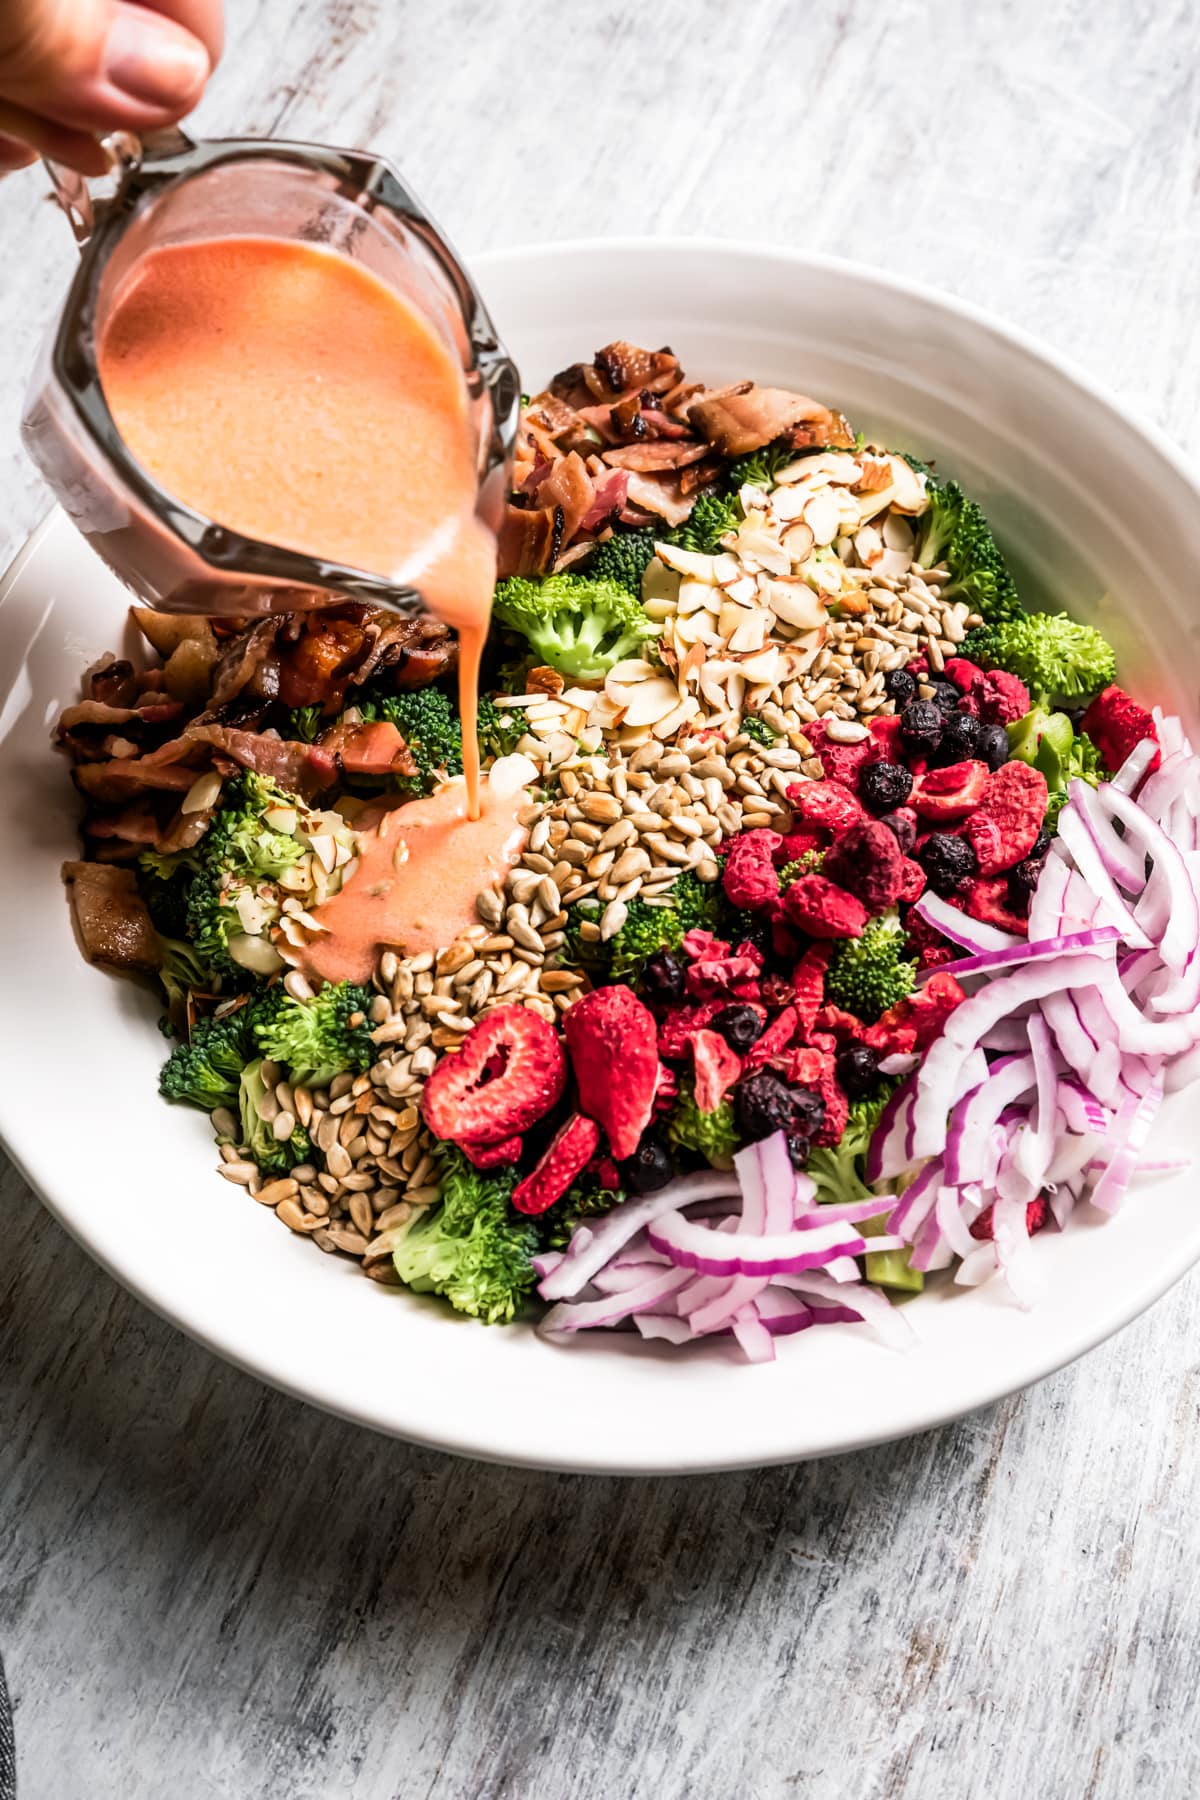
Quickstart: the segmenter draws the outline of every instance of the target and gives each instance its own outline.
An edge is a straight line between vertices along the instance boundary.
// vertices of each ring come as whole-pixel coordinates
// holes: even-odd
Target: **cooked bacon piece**
[[[120,706],[97,700],[84,700],[65,709],[59,718],[57,732],[60,740],[71,732],[82,727],[102,727],[108,730],[133,724],[166,722],[178,716],[182,710],[181,703],[150,695],[142,706]]]
[[[640,415],[645,429],[653,436],[661,438],[683,439],[691,435],[687,426],[679,420],[669,417],[666,411],[643,405]]]
[[[81,945],[88,960],[115,969],[150,972],[160,967],[161,955],[158,938],[131,869],[90,862],[66,862],[62,871],[69,893],[73,915]]]
[[[680,473],[649,473],[629,472],[627,498],[630,505],[663,519],[673,526],[683,523],[691,513],[693,501],[683,493]]]
[[[229,639],[216,660],[210,687],[210,704],[218,706],[248,690],[263,698],[275,698],[279,693],[279,664],[275,654],[282,619],[278,615],[260,620]]]
[[[360,620],[314,611],[304,617],[298,640],[282,652],[279,664],[278,697],[285,706],[292,708],[326,704],[338,698],[351,674],[361,662],[368,647],[365,629]]]
[[[520,508],[510,504],[506,507],[498,541],[498,572],[500,576],[540,574],[550,567],[562,545],[562,519],[547,509]]]
[[[724,466],[720,458],[711,457],[704,461],[690,465],[680,471],[680,491],[685,496],[693,496],[705,487],[710,486],[719,480],[724,472]]]
[[[705,458],[709,453],[709,446],[704,443],[692,443],[668,440],[647,440],[642,443],[609,449],[603,452],[604,461],[612,466],[640,473],[646,473],[680,469]]]
[[[799,425],[814,433],[806,442],[834,441],[820,434],[833,432],[846,423],[817,401],[782,389],[743,383],[717,394],[702,394],[689,404],[688,418],[718,453],[725,456],[740,456],[772,442]]]
[[[680,380],[681,370],[678,360],[667,346],[658,351],[648,351],[623,340],[616,340],[596,353],[593,366],[601,375],[612,394],[623,394],[632,388],[660,394],[667,391]]]
[[[133,707],[144,684],[142,677],[135,671],[131,662],[125,659],[118,660],[110,653],[106,653],[99,661],[86,671],[83,681],[83,689],[85,696],[99,703],[120,707]]]
[[[571,541],[591,507],[594,495],[593,481],[581,457],[574,451],[553,462],[533,493],[533,504],[538,509],[561,513],[560,539],[563,546]]]
[[[844,415],[836,411],[829,411],[825,418],[807,423],[798,424],[785,434],[785,440],[795,449],[821,448],[838,449],[854,449],[856,442],[855,435]]]
[[[317,745],[285,740],[268,733],[256,733],[215,725],[193,726],[184,734],[187,740],[211,745],[218,769],[224,761],[267,777],[288,791],[309,800],[334,783],[338,774],[331,752]]]
[[[390,774],[413,776],[418,773],[417,766],[401,733],[391,721],[380,720],[360,723],[340,723],[324,733],[318,741],[318,747],[337,759],[347,773],[380,777]]]
[[[594,533],[620,513],[625,504],[628,484],[627,472],[620,469],[605,471],[596,479],[592,506],[581,522],[581,529]]]
[[[194,780],[198,765],[205,763],[203,748],[190,734],[184,734],[153,751],[138,757],[114,758],[104,762],[86,762],[77,764],[73,771],[73,780],[87,798],[100,804],[123,804],[133,792],[144,789],[185,793]]]

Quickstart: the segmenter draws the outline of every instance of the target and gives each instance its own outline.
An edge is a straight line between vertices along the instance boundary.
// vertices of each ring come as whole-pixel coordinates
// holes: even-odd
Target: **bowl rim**
[[[86,1213],[60,1188],[56,1199],[52,1154],[32,1141],[0,1083],[0,1145],[55,1218],[109,1274],[147,1306],[221,1358],[279,1390],[357,1424],[430,1448],[508,1466],[621,1475],[698,1474],[787,1463],[851,1451],[938,1427],[982,1405],[992,1404],[1063,1368],[1131,1322],[1164,1295],[1200,1257],[1200,1240],[1176,1242],[1147,1278],[1048,1355],[1039,1355],[1036,1370],[1023,1369],[1012,1378],[980,1377],[971,1396],[931,1397],[922,1405],[914,1405],[895,1430],[847,1430],[819,1448],[789,1446],[787,1427],[777,1428],[774,1447],[723,1455],[718,1444],[684,1460],[650,1451],[638,1457],[572,1452],[559,1459],[539,1448],[524,1450],[502,1431],[489,1436],[474,1428],[455,1427],[452,1417],[435,1429],[405,1422],[398,1412],[360,1399],[335,1380],[294,1380],[281,1354],[273,1358],[265,1344],[253,1354],[232,1341],[235,1335],[179,1295],[138,1277],[89,1234]],[[798,269],[817,269],[866,287],[909,296],[922,304],[963,319],[1071,385],[1118,419],[1155,451],[1200,502],[1200,479],[1195,465],[1155,422],[1147,420],[1072,360],[982,308],[928,285],[848,259],[733,238],[634,236],[581,238],[492,250],[466,259],[469,268],[485,279],[490,268],[615,252],[668,258],[700,252],[744,263],[748,258]],[[65,517],[55,508],[35,527],[0,578],[0,606],[45,542],[68,527]]]

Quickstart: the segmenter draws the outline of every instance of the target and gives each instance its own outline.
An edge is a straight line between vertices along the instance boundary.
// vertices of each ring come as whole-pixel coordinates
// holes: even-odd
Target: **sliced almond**
[[[658,559],[669,568],[676,571],[682,576],[689,576],[714,586],[716,578],[714,572],[715,557],[694,552],[673,545],[660,544],[656,546]]]
[[[872,575],[894,578],[904,575],[909,571],[912,565],[912,552],[884,548],[879,558],[872,566]]]
[[[769,645],[759,652],[743,660],[739,666],[739,672],[749,683],[774,682],[778,677],[781,662],[779,650],[773,645]]]
[[[668,601],[673,605],[676,599],[680,583],[677,571],[669,568],[656,556],[649,561],[643,574],[642,585],[642,603]]]
[[[827,615],[824,601],[805,580],[789,579],[760,580],[760,595],[775,617],[800,630],[810,630],[824,624]]]
[[[756,604],[757,584],[753,575],[742,574],[738,580],[722,590],[728,599],[744,606]]]
[[[811,492],[806,485],[797,484],[777,491],[772,497],[771,512],[775,520],[779,522],[789,523],[802,517],[811,496]]]
[[[730,651],[742,653],[753,653],[763,648],[766,640],[768,621],[768,616],[764,610],[743,611],[735,628],[728,637]]]
[[[838,534],[841,523],[841,511],[837,499],[827,491],[821,491],[811,497],[804,510],[804,519],[813,533],[815,543],[819,546],[829,545]]]
[[[914,532],[907,519],[898,512],[890,511],[885,517],[882,523],[882,539],[888,549],[907,552],[911,556],[914,545]]]
[[[877,563],[884,553],[883,539],[879,531],[872,525],[860,527],[854,538],[854,546],[860,562],[864,567],[871,568]]]
[[[924,479],[902,458],[894,455],[888,458],[892,480],[893,492],[892,505],[900,512],[916,516],[925,511],[927,504]]]
[[[699,699],[690,693],[681,700],[679,706],[655,724],[652,729],[654,737],[665,740],[689,720],[699,714],[701,709]]]
[[[713,585],[685,575],[680,581],[677,604],[677,613],[683,616],[708,607],[712,604],[714,593]]]
[[[750,484],[744,484],[739,490],[738,499],[744,513],[758,512],[765,511],[769,503],[769,497],[767,491],[757,486]]]
[[[625,703],[623,724],[629,727],[652,726],[679,705],[680,695],[676,683],[665,676],[658,675],[622,690],[628,697]]]
[[[789,557],[776,536],[757,520],[757,514],[755,519],[744,521],[738,532],[738,553],[744,562],[748,559],[770,573],[783,574],[788,573]]]
[[[813,532],[806,522],[799,520],[787,528],[781,535],[781,541],[788,554],[789,560],[793,565],[803,563],[812,552],[815,542]]]

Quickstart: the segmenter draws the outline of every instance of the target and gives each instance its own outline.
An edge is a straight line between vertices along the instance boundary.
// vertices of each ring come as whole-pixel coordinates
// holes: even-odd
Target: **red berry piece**
[[[428,1127],[438,1138],[482,1146],[496,1145],[528,1129],[558,1101],[566,1084],[566,1059],[553,1027],[530,1009],[513,1005],[497,1008],[470,1029],[456,1055],[442,1059],[426,1082],[420,1103]]]
[[[655,1017],[629,988],[615,984],[583,995],[564,1015],[564,1030],[578,1089],[580,1109],[604,1129],[613,1156],[620,1162],[632,1156],[650,1119],[659,1078],[659,1058]]]
[[[511,1199],[516,1210],[533,1215],[543,1213],[567,1192],[575,1178],[595,1153],[599,1142],[599,1128],[593,1120],[576,1112],[566,1121],[553,1138],[532,1172],[517,1185]]]

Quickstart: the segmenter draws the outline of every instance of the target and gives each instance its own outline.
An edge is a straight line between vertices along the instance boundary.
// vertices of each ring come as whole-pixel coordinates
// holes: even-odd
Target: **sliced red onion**
[[[1200,906],[1181,853],[1160,827],[1141,806],[1110,784],[1102,784],[1096,792],[1096,802],[1125,827],[1124,845],[1141,845],[1134,858],[1140,863],[1138,889],[1144,888],[1146,896],[1161,895],[1161,914],[1165,916],[1158,948],[1163,960],[1171,970],[1181,970],[1195,950],[1200,932]],[[1144,873],[1144,857],[1148,855],[1154,865],[1148,881]]]
[[[1008,947],[956,960],[950,967],[956,979],[974,973],[990,973],[1021,965],[1044,957],[1080,953],[1120,941],[1121,934],[1115,926],[1102,926],[1038,941],[1016,940]],[[937,971],[931,969],[923,972],[918,979],[922,983]]]
[[[530,1259],[533,1270],[540,1277],[548,1276],[563,1261],[563,1253],[558,1251],[553,1251],[535,1255]]]
[[[560,1264],[538,1285],[541,1297],[548,1300],[567,1299],[581,1290],[593,1276],[651,1220],[693,1202],[738,1193],[736,1174],[713,1170],[682,1177],[656,1192],[635,1201],[627,1200],[600,1219],[593,1228],[582,1227],[577,1229]]]
[[[1058,835],[1069,851],[1087,887],[1099,902],[1101,912],[1107,915],[1106,921],[1117,925],[1124,940],[1133,947],[1147,947],[1151,940],[1116,889],[1113,870],[1093,839],[1083,818],[1073,805],[1066,805],[1059,816]],[[1089,792],[1086,783],[1071,782],[1071,792],[1079,785]]]
[[[666,1253],[677,1266],[693,1269],[704,1275],[774,1275],[821,1267],[836,1255],[858,1255],[868,1248],[902,1247],[900,1240],[874,1239],[869,1243],[849,1226],[835,1224],[766,1237],[744,1238],[734,1235],[721,1235],[672,1211],[651,1220],[647,1227],[650,1244]]]
[[[1071,1068],[1090,1071],[1099,1047],[1086,1028],[1078,1008],[1075,991],[1066,989],[1043,997],[1040,1010],[1052,1032],[1064,1061]],[[1027,1043],[1027,1025],[1022,1028]]]
[[[1034,1118],[1015,1137],[1013,1144],[1013,1160],[1034,1190],[1040,1190],[1054,1152],[1056,1129],[1058,1080],[1052,1038],[1044,1018],[1037,1016],[1029,1021],[1032,1058],[1035,1070],[1036,1110]]]
[[[661,1339],[678,1346],[694,1341],[691,1327],[687,1321],[674,1316],[651,1313],[640,1313],[634,1316],[634,1323],[641,1335],[648,1340]]]
[[[883,1108],[870,1141],[865,1162],[866,1179],[869,1186],[905,1171],[912,1161],[909,1143],[911,1116],[916,1094],[916,1080],[914,1076],[905,1081],[892,1092]]]
[[[1092,1204],[1100,1210],[1111,1213],[1118,1209],[1163,1098],[1163,1081],[1157,1076],[1144,1095],[1122,1109],[1113,1125],[1110,1143],[1114,1146],[1107,1165],[1089,1196]]]
[[[919,1056],[915,1053],[904,1054],[896,1053],[881,1060],[878,1066],[881,1074],[888,1077],[897,1077],[906,1075],[916,1068],[920,1060]]]
[[[944,1169],[940,1157],[927,1163],[904,1191],[888,1219],[888,1229],[892,1234],[901,1236],[911,1243],[915,1238],[921,1225],[936,1202],[938,1189],[944,1178]]]
[[[1126,1053],[1156,1056],[1169,1056],[1188,1050],[1200,1039],[1200,1019],[1194,1014],[1187,1017],[1175,1015],[1154,1020],[1142,1014],[1121,985],[1114,972],[1098,982],[1098,997],[1111,1021],[1121,1050]]]
[[[999,1059],[990,1066],[986,1079],[954,1105],[948,1121],[945,1140],[945,1181],[953,1185],[979,1179],[988,1136],[1006,1107],[1029,1091],[1037,1077],[1033,1057],[1026,1055]],[[898,1229],[893,1214],[892,1229]]]
[[[966,1287],[982,1285],[995,1274],[997,1267],[996,1253],[994,1243],[989,1241],[983,1241],[975,1244],[971,1252],[963,1261],[955,1273],[955,1284]]]
[[[652,1260],[623,1263],[615,1261],[606,1268],[595,1273],[590,1284],[598,1293],[608,1296],[622,1294],[635,1290],[656,1275],[660,1275],[671,1266],[668,1260],[656,1257]]]
[[[936,1154],[944,1138],[950,1098],[961,1063],[983,1034],[1016,1006],[1067,987],[1099,982],[1111,973],[1118,989],[1112,957],[1089,952],[1038,961],[993,981],[957,1007],[950,1016],[940,1037],[930,1046],[919,1072],[913,1116],[913,1147],[916,1157]]]
[[[1099,791],[1079,778],[1070,784],[1070,802],[1073,814],[1082,819],[1108,873],[1129,894],[1139,894],[1147,883],[1144,857],[1138,850],[1137,843],[1128,837],[1120,837],[1113,831],[1112,822],[1116,801],[1120,800],[1132,807],[1136,804],[1116,791],[1106,804]]]
[[[733,1335],[749,1361],[753,1363],[762,1363],[774,1360],[775,1354],[773,1337],[753,1309],[748,1307],[732,1322]]]
[[[1023,1052],[1027,1048],[1028,1037],[1025,1020],[1022,1016],[1017,1014],[998,1021],[980,1037],[980,1046],[986,1050],[1008,1054]]]
[[[1182,796],[1197,795],[1200,772],[1195,758],[1189,754],[1177,752],[1165,759],[1158,769],[1148,778],[1137,801],[1151,817],[1162,823],[1167,813]],[[1134,791],[1121,785],[1119,776],[1114,778],[1113,785],[1126,793]]]
[[[927,923],[952,942],[972,953],[1000,950],[1023,942],[1016,935],[984,922],[974,920],[930,889],[926,890],[913,905],[913,911]],[[957,975],[960,966],[956,961],[953,972]]]
[[[852,1287],[835,1285],[817,1272],[807,1272],[803,1274],[780,1276],[776,1284],[796,1291],[821,1308],[852,1309],[862,1321],[870,1325],[884,1342],[895,1348],[908,1350],[914,1341],[914,1335],[908,1322],[880,1291],[861,1282]]]
[[[1154,739],[1143,739],[1134,747],[1112,779],[1111,785],[1123,794],[1131,795],[1135,793],[1142,778],[1160,747]]]
[[[758,1315],[765,1328],[775,1336],[792,1334],[811,1327],[816,1321],[813,1310],[793,1293],[774,1285],[765,1288],[756,1301]],[[855,1317],[848,1309],[837,1308],[848,1319]]]
[[[539,1329],[544,1333],[567,1332],[613,1325],[638,1312],[655,1308],[684,1285],[688,1278],[688,1271],[678,1268],[656,1269],[654,1274],[637,1287],[592,1301],[559,1304],[551,1308],[541,1322]]]
[[[1111,1118],[1107,1110],[1087,1088],[1075,1077],[1067,1077],[1059,1081],[1057,1103],[1063,1113],[1069,1131],[1080,1133],[1103,1133],[1107,1131]]]

